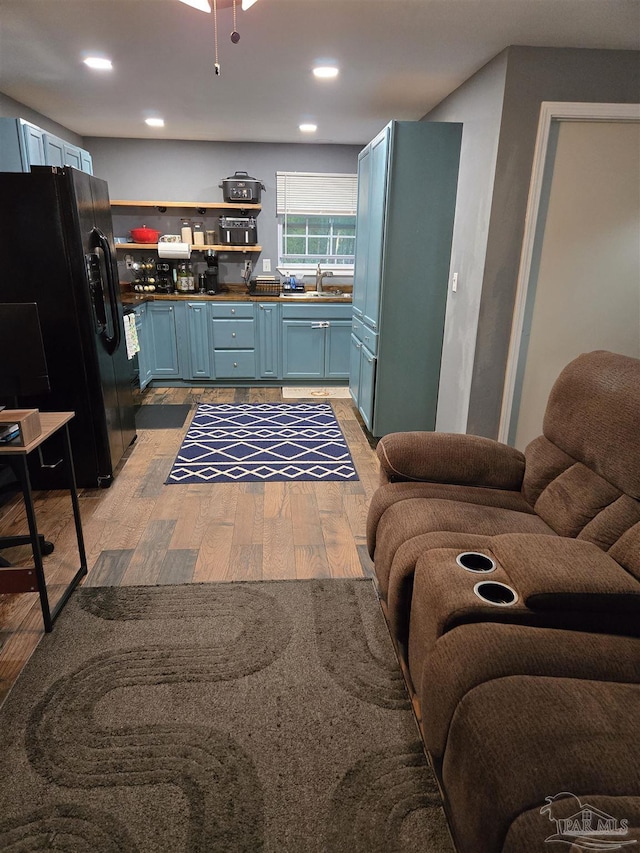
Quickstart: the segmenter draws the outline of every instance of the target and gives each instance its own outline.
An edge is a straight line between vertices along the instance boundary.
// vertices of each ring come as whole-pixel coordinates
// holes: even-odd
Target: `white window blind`
[[[357,203],[357,174],[351,174],[289,172],[277,172],[277,214],[355,215]]]

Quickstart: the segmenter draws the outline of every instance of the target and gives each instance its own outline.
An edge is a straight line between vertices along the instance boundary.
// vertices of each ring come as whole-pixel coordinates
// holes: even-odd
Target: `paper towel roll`
[[[189,258],[191,253],[191,245],[188,243],[181,243],[160,242],[157,244],[158,256],[161,258],[173,259],[182,258]]]

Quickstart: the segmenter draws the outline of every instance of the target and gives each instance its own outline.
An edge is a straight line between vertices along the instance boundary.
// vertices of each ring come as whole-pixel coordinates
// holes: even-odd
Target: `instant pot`
[[[264,183],[248,175],[248,173],[243,171],[236,171],[234,175],[223,179],[219,186],[223,189],[223,197],[225,202],[236,203],[236,202],[259,203],[261,196],[261,191],[265,189]]]

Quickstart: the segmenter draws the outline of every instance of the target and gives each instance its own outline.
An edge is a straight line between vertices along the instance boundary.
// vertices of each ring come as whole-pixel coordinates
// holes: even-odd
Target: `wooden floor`
[[[367,506],[378,481],[378,462],[350,400],[334,398],[331,402],[350,449],[360,480],[349,482],[314,482],[163,485],[190,421],[190,416],[182,429],[141,430],[109,490],[81,490],[80,501],[89,571],[84,585],[148,585],[196,582],[337,577],[360,577],[372,572],[364,541]],[[38,596],[30,594],[0,595],[0,703],[43,635]],[[52,607],[79,566],[70,499],[65,491],[34,494],[39,530],[56,545],[54,553],[45,558],[45,570]],[[191,404],[193,412],[198,402],[281,402],[281,388],[152,388],[145,393],[144,404]],[[0,508],[0,536],[28,532],[22,500],[18,498]],[[19,565],[30,565],[30,550],[26,547],[2,551],[4,557]]]

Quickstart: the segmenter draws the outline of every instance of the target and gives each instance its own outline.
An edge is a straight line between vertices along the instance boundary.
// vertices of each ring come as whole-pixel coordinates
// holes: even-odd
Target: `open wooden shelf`
[[[215,210],[261,210],[261,204],[248,203],[206,202],[183,202],[161,201],[133,200],[111,200],[111,207],[139,207],[174,208],[190,209],[194,208],[199,211],[208,209]]]
[[[229,245],[191,245],[191,252],[201,252],[210,249],[219,252],[261,252],[263,248],[259,245],[249,245],[245,246]],[[157,252],[157,243],[115,243],[116,250],[121,250],[125,249],[132,250],[147,250]]]

